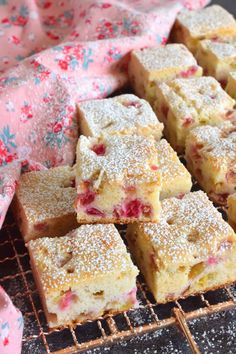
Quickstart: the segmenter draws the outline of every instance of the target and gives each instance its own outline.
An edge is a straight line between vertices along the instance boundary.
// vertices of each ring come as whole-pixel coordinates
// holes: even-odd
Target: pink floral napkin
[[[14,306],[12,302],[1,286],[0,287],[0,354],[21,354],[21,347],[23,327],[23,318],[21,312],[16,308]]]
[[[108,1],[90,0],[56,0],[52,1],[42,0],[0,0],[0,113],[0,228],[10,203],[21,171],[43,168],[73,163],[77,134],[77,123],[75,117],[75,101],[104,97],[121,88],[127,83],[127,66],[128,56],[131,49],[165,43],[177,13],[184,7],[197,9],[207,4],[209,0],[112,0]]]

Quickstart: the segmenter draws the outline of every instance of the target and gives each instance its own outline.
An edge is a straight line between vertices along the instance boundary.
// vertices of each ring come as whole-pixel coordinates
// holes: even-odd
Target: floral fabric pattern
[[[10,299],[1,286],[0,287],[0,354],[21,354],[21,346],[23,327],[23,318],[21,312],[16,308],[14,306]]]
[[[51,0],[0,0],[0,109],[1,113],[0,126],[0,228],[4,220],[5,215],[14,194],[16,184],[21,172],[33,169],[48,168],[59,165],[70,164],[74,161],[78,130],[75,112],[75,102],[88,99],[106,97],[116,90],[122,88],[127,82],[127,71],[128,53],[133,49],[165,43],[172,25],[178,12],[184,7],[195,9],[205,6],[209,0],[112,0],[108,1],[98,0],[67,0],[61,1]]]

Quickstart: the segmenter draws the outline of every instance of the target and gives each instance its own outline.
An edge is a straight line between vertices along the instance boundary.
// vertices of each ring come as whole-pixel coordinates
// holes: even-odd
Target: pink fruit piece
[[[192,145],[190,149],[191,153],[191,157],[195,160],[201,159],[201,155],[199,154],[199,150],[204,146],[200,144],[195,144],[193,145]]]
[[[191,67],[185,71],[181,71],[180,74],[181,77],[184,78],[188,78],[192,76],[197,72],[198,68],[197,66],[193,66]]]
[[[88,207],[87,209],[86,207],[86,213],[89,215],[97,216],[101,217],[105,217],[105,213],[96,208],[92,207]]]
[[[38,231],[44,231],[48,229],[48,226],[46,222],[42,223],[39,223],[34,225],[34,229]]]
[[[77,295],[70,290],[68,290],[62,297],[59,302],[59,306],[60,310],[64,310],[68,309],[71,305],[71,303],[76,301],[77,299]]]
[[[236,181],[236,171],[230,170],[226,173],[226,176],[225,177],[227,182],[231,182]]]
[[[101,143],[102,144],[96,144],[92,146],[91,150],[95,152],[96,154],[100,156],[104,156],[106,152],[106,147],[105,145]]]
[[[189,127],[194,121],[195,120],[191,117],[185,117],[182,124],[183,127]]]
[[[126,107],[131,107],[140,108],[141,106],[140,102],[136,101],[131,101],[129,102],[125,102],[122,104]]]
[[[151,215],[152,209],[150,205],[148,204],[144,204],[138,199],[135,199],[127,201],[120,206],[115,207],[114,212],[113,210],[113,215],[118,218],[120,217],[133,218],[138,218],[140,215],[149,216]]]
[[[228,110],[225,114],[226,119],[231,119],[233,116],[235,112],[235,110],[231,109],[233,110]]]
[[[89,190],[84,193],[78,194],[77,199],[80,204],[80,205],[84,206],[90,204],[95,200],[96,194],[95,192]]]
[[[150,168],[155,171],[158,170],[158,166],[154,165],[151,165]]]
[[[137,288],[135,287],[128,293],[128,297],[131,303],[135,305],[137,302],[136,296]]]
[[[135,199],[130,201],[125,205],[125,215],[123,216],[130,217],[139,217],[142,212],[142,204],[139,199]]]
[[[211,265],[209,266],[213,265],[217,265],[219,262],[219,258],[214,256],[210,256],[207,261],[207,265]]]

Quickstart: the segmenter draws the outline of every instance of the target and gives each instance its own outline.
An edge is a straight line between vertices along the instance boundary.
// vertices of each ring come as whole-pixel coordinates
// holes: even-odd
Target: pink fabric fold
[[[127,64],[130,50],[165,43],[172,25],[178,12],[184,7],[191,9],[201,8],[207,4],[207,0],[174,1],[170,0],[112,0],[108,1],[80,0],[49,1],[45,0],[0,0],[0,110],[1,114],[0,123],[0,228],[10,204],[21,169],[35,169],[73,163],[78,133],[78,129],[75,114],[75,103],[82,100],[105,97],[127,84]]]
[[[23,318],[21,312],[15,307],[10,299],[1,286],[0,287],[0,354],[20,354],[21,352],[22,335],[23,329]]]

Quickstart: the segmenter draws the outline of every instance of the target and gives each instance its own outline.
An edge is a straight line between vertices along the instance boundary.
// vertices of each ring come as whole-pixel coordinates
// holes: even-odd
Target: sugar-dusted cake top
[[[73,187],[75,177],[73,169],[67,165],[46,170],[29,172],[22,175],[19,182],[16,193],[23,207],[29,222],[35,223],[34,222],[57,216],[74,212],[73,204],[76,197],[76,191]]]
[[[151,126],[155,129],[163,130],[163,125],[158,120],[150,105],[147,101],[143,100],[132,94],[124,94],[116,97],[98,100],[92,100],[81,102],[78,106],[79,110],[84,116],[88,124],[93,136],[98,136],[102,134],[121,134],[127,131],[131,134],[136,132],[138,127],[147,127]]]
[[[83,225],[77,229],[72,231],[63,237],[55,238],[43,238],[35,240],[29,242],[30,251],[39,274],[42,285],[45,292],[55,291],[59,291],[68,287],[78,286],[84,282],[90,282],[95,276],[98,282],[100,277],[108,276],[107,281],[109,281],[109,274],[115,273],[119,274],[123,272],[138,273],[136,268],[132,263],[130,257],[122,240],[117,230],[114,225],[110,224],[103,225],[99,224],[95,225]]]
[[[184,177],[182,178],[190,177],[190,175],[186,168],[184,166],[180,161],[177,155],[177,154],[170,145],[165,139],[161,139],[156,145],[158,151],[159,165],[162,176],[162,181],[168,180],[169,181],[177,177]]]
[[[98,176],[97,179],[100,183],[103,178],[111,182],[116,182],[120,183],[131,182],[135,184],[142,183],[155,183],[160,184],[160,174],[158,170],[158,160],[155,140],[146,138],[139,136],[109,136],[101,138],[88,138],[81,136],[78,142],[77,149],[77,181],[85,180],[89,180],[95,176]]]
[[[206,194],[201,191],[185,194],[182,199],[174,198],[166,199],[162,201],[162,210],[160,222],[155,224],[142,224],[141,227],[145,233],[147,238],[150,239],[160,259],[164,266],[175,265],[189,265],[204,261],[210,256],[219,255],[231,248],[233,242],[236,242],[236,237],[231,227],[223,220],[221,215],[209,200]]]
[[[169,68],[182,67],[197,66],[197,63],[191,52],[182,44],[168,44],[165,46],[161,46],[141,49],[133,51],[133,53],[138,59],[142,64],[146,70],[151,71],[155,71]]]
[[[192,130],[190,134],[190,139],[194,138],[197,142],[199,147],[198,151],[202,154],[207,156],[208,159],[214,160],[216,164],[219,164],[219,167],[223,168],[225,164],[228,168],[230,164],[231,165],[236,175],[236,127],[231,126],[226,124],[219,127],[213,126],[206,126],[198,127]]]
[[[197,117],[203,113],[205,118],[208,118],[219,113],[224,113],[234,107],[235,102],[221,87],[217,80],[212,77],[197,77],[199,78],[180,79],[176,79],[159,85],[169,104],[173,107],[176,115],[187,117]]]
[[[187,28],[193,37],[205,36],[209,33],[219,31],[226,28],[236,28],[236,23],[234,17],[227,11],[219,5],[213,5],[201,10],[195,11],[191,11],[185,10],[180,13],[177,18],[179,22]]]
[[[204,40],[200,42],[202,43],[201,44],[204,49],[207,50],[211,51],[218,59],[224,60],[228,58],[236,60],[236,43],[235,41],[227,42],[221,42],[213,40]]]

